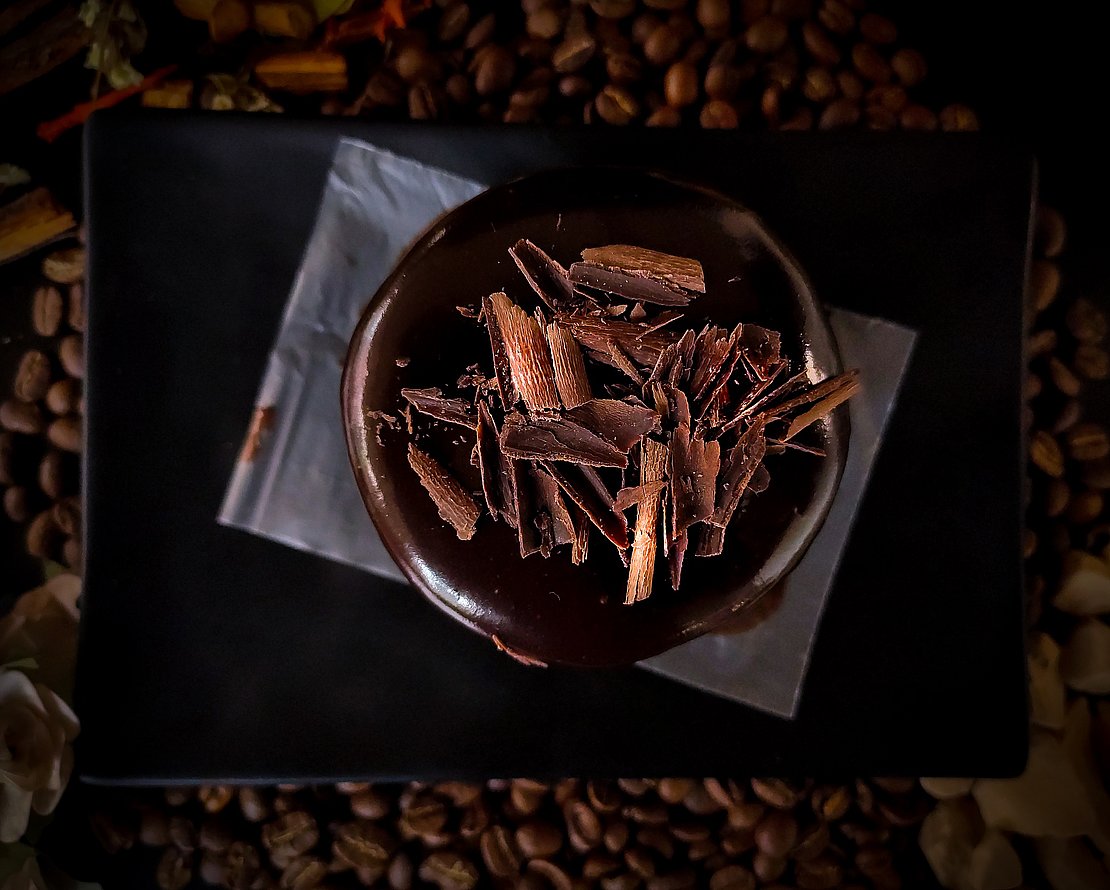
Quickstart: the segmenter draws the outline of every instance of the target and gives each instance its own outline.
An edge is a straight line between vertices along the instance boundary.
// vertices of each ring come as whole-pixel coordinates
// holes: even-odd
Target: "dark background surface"
[[[1020,589],[1021,294],[1032,169],[1025,153],[975,135],[785,134],[779,137],[588,130],[472,130],[169,114],[104,117],[90,127],[90,281],[86,599],[78,703],[83,720],[81,763],[86,777],[107,781],[588,774],[611,775],[754,773],[985,774],[1015,772],[1023,762],[1025,724]],[[340,132],[361,135],[377,144],[492,183],[552,165],[623,161],[705,180],[758,211],[797,255],[826,301],[904,323],[922,333],[842,567],[796,723],[781,721],[638,671],[535,670],[516,665],[404,588],[214,524],[266,357],[308,231],[335,139]],[[265,152],[267,163],[244,176],[251,159]]]

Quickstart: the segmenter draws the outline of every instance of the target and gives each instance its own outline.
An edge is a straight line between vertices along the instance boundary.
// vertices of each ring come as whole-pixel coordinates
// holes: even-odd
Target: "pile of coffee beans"
[[[32,556],[58,561],[80,573],[82,560],[79,467],[82,438],[85,315],[83,286],[85,253],[83,247],[75,246],[51,252],[42,263],[43,280],[31,299],[31,325],[41,344],[23,353],[7,395],[0,394],[0,484],[7,519],[26,528],[26,549]]]
[[[861,125],[872,129],[965,130],[979,127],[975,112],[959,103],[934,110],[918,96],[928,68],[921,52],[900,44],[898,27],[889,18],[866,10],[864,0],[523,0],[518,4],[484,4],[476,0],[439,0],[388,40],[382,60],[373,61],[365,89],[355,103],[329,99],[325,112],[433,120],[667,126],[800,130]]]
[[[771,779],[743,781],[668,778],[607,781],[561,780],[554,783],[525,779],[383,786],[350,783],[332,787],[311,787],[174,789],[98,818],[96,826],[102,841],[114,851],[134,846],[155,848],[156,876],[161,890],[181,890],[195,878],[212,886],[244,890],[422,886],[453,890],[487,887],[626,890],[679,890],[708,887],[714,890],[870,888],[896,890],[923,865],[913,845],[914,827],[926,816],[932,803],[913,779],[877,779],[841,785]]]

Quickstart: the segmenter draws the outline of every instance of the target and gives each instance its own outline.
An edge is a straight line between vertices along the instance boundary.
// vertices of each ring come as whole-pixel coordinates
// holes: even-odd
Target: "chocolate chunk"
[[[555,480],[566,495],[617,548],[622,550],[629,545],[628,527],[622,511],[616,509],[613,497],[596,470],[592,467],[562,462],[544,462],[541,466]]]
[[[421,483],[436,505],[440,517],[452,525],[459,539],[468,540],[473,537],[481,510],[460,483],[437,460],[410,443],[408,449],[408,461]]]
[[[553,310],[569,310],[581,301],[576,293],[565,268],[532,242],[526,239],[522,239],[508,250],[516,265],[531,287],[547,306]]]
[[[422,388],[402,388],[401,394],[417,411],[444,421],[474,429],[477,425],[477,418],[470,403],[463,399],[445,397],[438,387]]]
[[[581,425],[603,439],[614,444],[621,452],[628,452],[645,434],[660,430],[660,415],[643,405],[613,399],[593,399],[565,412],[565,418]]]
[[[582,261],[571,265],[570,274],[572,282],[606,291],[626,299],[663,305],[686,305],[694,298],[705,291],[704,273],[700,263],[694,260],[627,245],[612,245],[582,250]]]
[[[653,367],[663,348],[679,338],[673,332],[662,329],[654,330],[647,324],[589,316],[560,313],[556,317],[557,321],[570,329],[576,340],[592,352],[606,354],[608,341],[614,341],[628,357],[643,367]]]
[[[501,434],[501,445],[505,453],[515,458],[542,460],[556,460],[601,467],[626,467],[628,463],[626,452],[587,428],[569,418],[554,416],[538,416],[526,419],[517,415],[511,415],[506,418]]]
[[[539,322],[515,304],[503,293],[496,293],[489,296],[490,309],[495,317],[502,338],[514,387],[528,408],[535,411],[552,410],[560,407],[559,397],[555,386],[554,373],[546,340]]]
[[[516,501],[512,486],[513,476],[511,463],[501,450],[498,429],[486,403],[482,402],[479,407],[479,417],[477,425],[477,452],[484,496],[491,515],[502,518],[512,527],[516,528]]]
[[[551,354],[556,386],[562,404],[568,408],[573,408],[593,398],[581,349],[571,333],[563,326],[553,322],[546,326],[546,334]]]
[[[709,522],[722,528],[727,527],[754,473],[762,461],[766,450],[766,442],[764,434],[764,421],[761,416],[743,433],[722,462],[714,513],[709,518]]]

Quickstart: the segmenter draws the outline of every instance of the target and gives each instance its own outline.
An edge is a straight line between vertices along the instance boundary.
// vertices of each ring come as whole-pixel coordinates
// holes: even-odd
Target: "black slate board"
[[[1021,616],[1021,503],[1025,457],[1021,444],[1022,290],[1035,166],[1024,151],[977,135],[793,134],[760,137],[721,133],[464,128],[148,113],[96,116],[86,134],[90,272],[86,475],[87,581],[79,671],[79,771],[90,782],[143,782],[535,775],[868,774],[992,775],[1017,772],[1025,757],[1026,723]],[[634,670],[588,672],[520,668],[400,586],[216,525],[214,519],[339,135],[350,135],[492,183],[548,166],[621,161],[704,181],[754,208],[796,253],[825,301],[907,324],[922,334],[831,598],[796,722],[781,721]]]

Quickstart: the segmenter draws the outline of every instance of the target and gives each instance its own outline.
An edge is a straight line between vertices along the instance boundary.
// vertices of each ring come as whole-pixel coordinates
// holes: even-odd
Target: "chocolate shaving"
[[[772,369],[780,360],[781,337],[779,333],[753,324],[743,325],[740,336],[744,358],[760,380],[766,380]]]
[[[547,559],[556,547],[573,542],[577,538],[572,518],[556,482],[547,474],[531,467],[529,471],[535,486],[537,508],[533,520],[540,536],[540,552]]]
[[[544,662],[519,652],[505,645],[496,634],[491,634],[490,638],[497,649],[524,666],[546,668],[548,665]]]
[[[699,557],[714,557],[719,556],[723,553],[725,533],[725,529],[708,523],[694,527],[697,534],[697,543],[695,554]]]
[[[452,526],[460,540],[469,540],[473,537],[481,510],[465,489],[441,464],[428,454],[410,443],[408,447],[408,462],[437,507],[439,515]]]
[[[504,341],[510,371],[514,387],[530,410],[538,411],[558,409],[560,404],[554,381],[554,373],[546,340],[539,322],[515,304],[503,293],[496,293],[489,296],[490,306]]]
[[[511,372],[506,345],[500,323],[493,307],[492,297],[484,297],[482,301],[482,314],[485,319],[490,343],[494,369],[502,404],[507,411],[520,401],[520,395],[516,388]]]
[[[570,277],[573,282],[606,291],[626,299],[664,305],[686,305],[694,298],[705,291],[704,275],[701,264],[695,260],[628,245],[613,245],[582,250],[582,261],[570,266]]]
[[[568,418],[553,416],[538,416],[526,419],[516,415],[509,415],[501,432],[501,445],[506,454],[517,458],[537,460],[557,460],[599,467],[626,467],[628,463],[626,453],[606,439]]]
[[[632,604],[648,598],[652,591],[660,517],[660,505],[661,495],[642,500],[638,506],[624,604]],[[644,439],[641,448],[641,484],[663,481],[668,460],[669,446],[651,439]]]
[[[455,307],[457,312],[464,317],[470,319],[476,319],[480,318],[482,314],[480,309],[474,306],[468,305],[459,305]]]
[[[538,507],[538,497],[535,484],[529,463],[521,460],[512,460],[511,464],[519,550],[523,559],[541,549],[542,543],[540,532],[535,521]]]
[[[759,494],[767,490],[771,482],[770,474],[765,465],[760,465],[752,476],[748,486],[748,492],[752,494]]]
[[[628,315],[629,319],[633,321],[640,321],[647,317],[647,313],[642,302],[637,302],[630,311]]]
[[[533,290],[551,310],[569,310],[578,302],[573,285],[565,268],[532,242],[526,239],[522,239],[508,250],[516,265]]]
[[[636,486],[623,488],[619,490],[614,501],[614,510],[619,513],[623,513],[649,499],[657,497],[662,493],[667,484],[660,480],[641,484]]]
[[[607,344],[610,340],[616,343],[626,355],[641,366],[650,367],[654,365],[664,347],[678,338],[673,332],[660,329],[652,330],[649,325],[630,321],[612,320],[591,316],[574,315],[560,313],[555,316],[557,321],[570,329],[576,340],[592,352],[607,354]]]
[[[511,463],[501,450],[498,429],[486,403],[482,402],[479,407],[476,450],[484,495],[489,511],[494,518],[500,517],[511,527],[516,527],[516,499],[513,490],[513,476]]]
[[[565,412],[566,419],[583,426],[601,438],[614,444],[622,452],[627,452],[645,435],[660,430],[660,415],[643,405],[615,399],[593,399]]]
[[[684,423],[679,423],[671,440],[670,495],[673,506],[670,537],[672,542],[681,537],[690,526],[708,519],[716,508],[717,480],[721,465],[720,444],[718,440],[708,441],[699,436],[691,436],[689,427]]]
[[[629,544],[627,523],[622,513],[615,508],[613,497],[594,468],[577,464],[545,462],[540,465],[555,480],[566,495],[617,548],[623,550]]]
[[[571,564],[578,565],[584,563],[588,555],[590,526],[591,522],[587,514],[577,504],[571,503],[568,508],[574,526],[575,534],[571,549]]]
[[[684,530],[672,543],[668,557],[672,590],[679,590],[684,562],[689,540],[687,531]]]
[[[419,412],[453,424],[464,426],[472,429],[477,426],[477,419],[469,401],[462,399],[445,397],[438,387],[422,388],[402,388],[401,395],[407,401]]]
[[[708,521],[724,529],[728,526],[755,471],[763,459],[766,449],[766,442],[764,434],[764,421],[761,416],[739,438],[724,460],[719,478],[715,509]]]
[[[556,323],[551,323],[546,326],[546,333],[551,355],[556,387],[561,403],[568,408],[573,408],[592,399],[592,394],[581,349],[571,333],[564,327]]]
[[[642,386],[644,381],[637,367],[614,339],[610,338],[605,341],[607,355],[610,363],[624,374],[637,385]]]
[[[803,430],[835,409],[858,391],[860,387],[860,382],[858,378],[858,371],[853,370],[841,375],[826,383],[837,384],[810,408],[791,422],[783,438],[783,442],[788,442]]]

